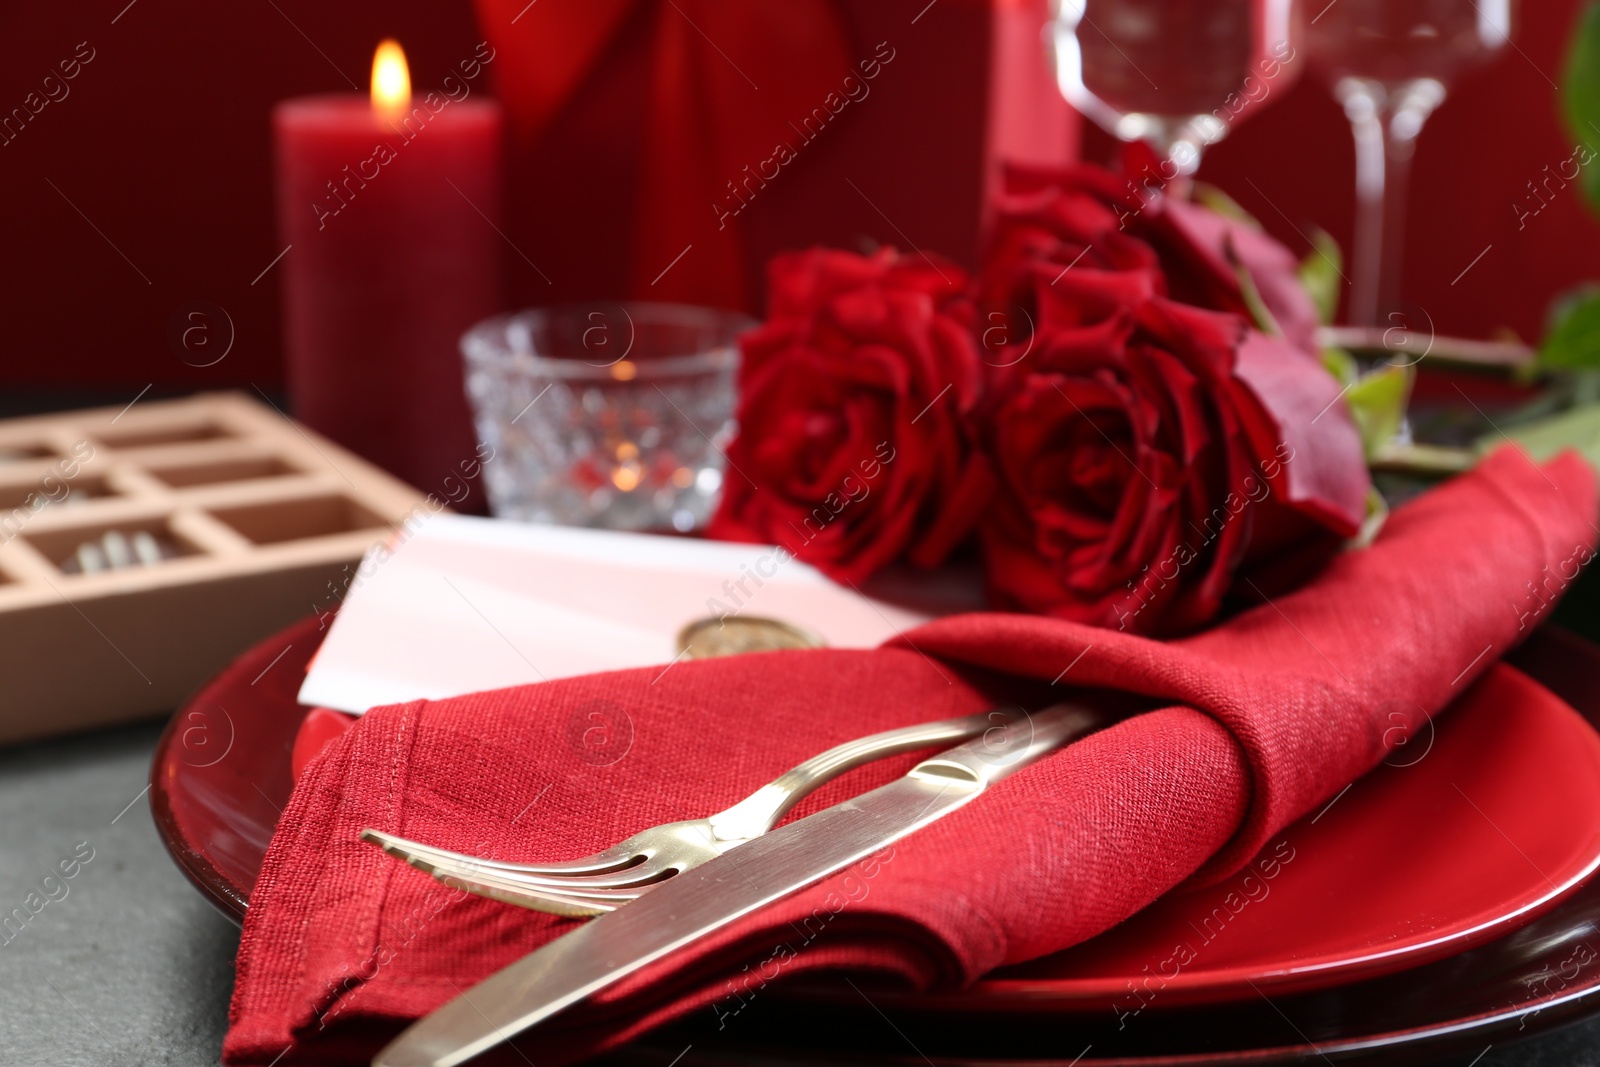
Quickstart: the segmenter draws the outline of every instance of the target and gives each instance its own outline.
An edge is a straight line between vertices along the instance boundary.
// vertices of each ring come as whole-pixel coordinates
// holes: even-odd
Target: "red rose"
[[[971,335],[965,273],[947,263],[885,251],[870,257],[819,249],[776,257],[770,268],[770,319],[742,339],[738,436],[730,446],[723,498],[707,532],[715,538],[776,543],[842,581],[856,582],[903,556],[920,565],[933,566],[971,530],[987,484],[973,447],[970,417],[979,397],[981,369]]]
[[[1193,629],[1214,617],[1241,567],[1281,563],[1283,552],[1330,547],[1356,532],[1363,517],[1369,481],[1358,436],[1339,397],[1339,386],[1311,354],[1249,329],[1239,316],[1191,307],[1163,297],[1153,273],[1076,269],[1059,278],[1037,267],[1039,331],[1028,357],[1003,373],[987,411],[987,441],[999,489],[981,530],[991,594],[1003,605],[1146,633],[1169,634]]]
[[[1307,351],[1315,351],[1316,310],[1298,280],[1296,259],[1282,244],[1246,223],[1164,193],[1163,165],[1151,157],[1140,166],[1135,152],[1129,178],[1086,164],[1057,168],[1008,167],[991,226],[978,293],[990,363],[1004,363],[998,351],[1003,345],[1021,345],[1032,332],[1038,316],[1034,286],[1036,268],[1049,268],[1049,278],[1062,277],[1069,270],[1158,270],[1157,293],[1195,306],[1250,316],[1238,273],[1246,271],[1284,337]]]

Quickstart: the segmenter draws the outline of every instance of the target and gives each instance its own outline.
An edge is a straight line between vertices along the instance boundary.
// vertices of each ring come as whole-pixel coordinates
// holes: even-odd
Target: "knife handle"
[[[1063,745],[1109,725],[1122,717],[1069,703],[1061,703],[1037,712],[1020,711],[969,741],[918,764],[908,773],[908,777],[933,780],[947,786],[964,786],[977,792],[1038,760]]]

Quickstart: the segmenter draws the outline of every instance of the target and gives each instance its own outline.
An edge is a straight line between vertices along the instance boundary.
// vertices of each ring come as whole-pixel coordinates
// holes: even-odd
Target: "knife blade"
[[[1069,741],[1109,724],[1117,717],[1065,703],[1018,719],[918,764],[900,779],[770,832],[659,885],[638,900],[594,920],[514,962],[409,1027],[371,1061],[375,1067],[455,1067],[666,956],[754,912],[846,868],[974,800],[993,784]]]

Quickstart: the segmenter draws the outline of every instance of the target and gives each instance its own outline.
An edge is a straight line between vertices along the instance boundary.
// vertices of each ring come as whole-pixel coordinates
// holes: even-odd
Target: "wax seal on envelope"
[[[677,647],[685,659],[706,659],[751,652],[791,649],[823,648],[827,644],[821,637],[802,627],[775,619],[746,616],[717,616],[696,620],[684,626],[678,633]]]

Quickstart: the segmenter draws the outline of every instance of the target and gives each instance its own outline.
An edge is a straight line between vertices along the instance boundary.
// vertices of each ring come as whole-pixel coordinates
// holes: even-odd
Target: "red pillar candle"
[[[475,455],[458,346],[459,335],[474,322],[501,309],[502,116],[498,104],[480,96],[493,51],[485,45],[461,61],[441,90],[413,97],[400,46],[386,40],[374,58],[372,99],[349,93],[287,100],[274,109],[279,217],[286,250],[282,261],[289,388],[295,413],[307,424],[426,491],[453,496],[464,462]]]

